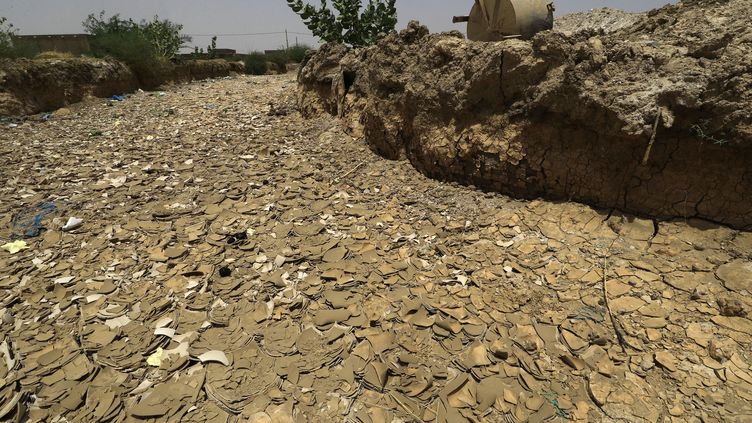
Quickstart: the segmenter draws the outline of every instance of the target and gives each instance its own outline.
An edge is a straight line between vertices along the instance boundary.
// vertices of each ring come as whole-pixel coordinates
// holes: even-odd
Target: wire
[[[228,34],[185,34],[187,35],[197,37],[211,37],[215,36],[220,37],[246,36],[276,35],[285,34],[285,31],[280,31],[276,32],[270,32],[250,33],[240,34],[242,33]],[[288,31],[287,34],[301,35],[315,37],[309,33],[296,32],[292,31]]]

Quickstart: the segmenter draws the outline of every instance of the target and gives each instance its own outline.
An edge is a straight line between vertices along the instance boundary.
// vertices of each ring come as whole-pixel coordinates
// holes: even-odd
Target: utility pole
[[[285,32],[286,42],[286,47],[289,51],[290,46],[289,45],[289,43],[288,31],[286,28]]]

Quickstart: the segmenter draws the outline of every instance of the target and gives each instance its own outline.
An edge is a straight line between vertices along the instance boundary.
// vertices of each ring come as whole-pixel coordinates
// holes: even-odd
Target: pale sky
[[[184,24],[184,32],[193,35],[193,44],[203,47],[209,44],[211,34],[218,34],[218,48],[233,48],[243,53],[255,50],[274,49],[285,45],[285,34],[272,34],[232,36],[228,34],[253,34],[288,31],[302,34],[289,34],[290,44],[295,44],[296,37],[302,43],[314,44],[316,40],[293,12],[289,9],[285,0],[0,0],[0,16],[4,16],[20,30],[20,34],[83,33],[81,23],[89,13],[98,13],[103,10],[111,14],[116,13],[139,20],[157,15]],[[399,19],[398,29],[404,28],[408,21],[415,19],[428,26],[432,33],[454,29],[465,30],[464,25],[452,24],[451,20],[453,15],[466,15],[473,4],[473,0],[397,0]],[[673,2],[669,0],[622,0],[618,1],[572,0],[556,0],[557,15],[599,7],[610,7],[633,11],[645,11]],[[315,4],[320,3],[315,0],[309,2]]]

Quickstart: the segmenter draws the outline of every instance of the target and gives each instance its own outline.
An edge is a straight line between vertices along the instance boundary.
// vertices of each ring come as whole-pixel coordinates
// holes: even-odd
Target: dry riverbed
[[[752,298],[752,235],[699,221],[655,222],[571,203],[529,202],[425,178],[406,161],[388,161],[372,153],[362,141],[342,134],[333,118],[302,119],[295,108],[293,76],[230,77],[178,86],[161,93],[138,93],[119,103],[95,100],[56,112],[47,120],[5,121],[0,129],[0,244],[23,240],[27,249],[0,252],[0,419],[59,422],[151,421],[222,422],[490,422],[557,421],[742,422],[752,420]],[[60,231],[72,216],[83,222],[72,230]]]

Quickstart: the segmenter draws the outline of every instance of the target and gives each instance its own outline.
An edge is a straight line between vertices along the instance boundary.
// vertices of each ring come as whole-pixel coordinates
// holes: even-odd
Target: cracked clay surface
[[[343,134],[336,119],[324,115],[306,121],[295,109],[296,84],[291,76],[229,78],[174,87],[162,94],[138,93],[110,106],[99,100],[58,111],[46,122],[32,118],[1,129],[0,244],[17,245],[0,250],[0,420],[58,422],[524,422],[744,422],[752,420],[751,234],[695,220],[660,223],[565,202],[523,201],[426,178],[406,160],[388,161],[373,153],[363,141]],[[72,216],[83,222],[61,231]]]

